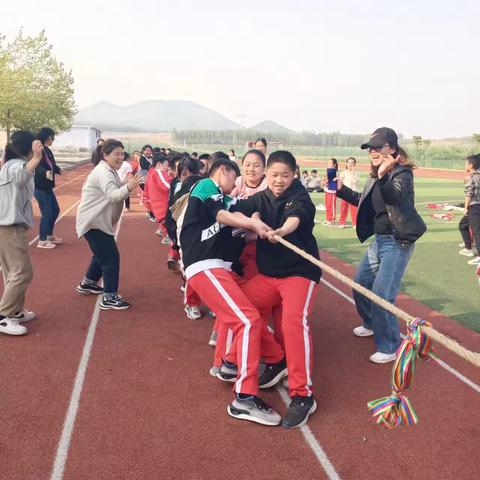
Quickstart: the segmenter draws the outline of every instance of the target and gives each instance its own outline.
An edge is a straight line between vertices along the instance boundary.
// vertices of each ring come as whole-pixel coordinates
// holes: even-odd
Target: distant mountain
[[[264,133],[275,133],[282,134],[295,133],[294,131],[275,122],[270,120],[267,120],[250,127],[250,130],[258,131]]]
[[[80,110],[75,119],[75,124],[88,124],[104,130],[132,131],[167,132],[173,129],[184,130],[193,130],[197,129],[208,130],[238,130],[243,128],[239,124],[212,110],[189,101],[176,101],[153,100],[149,101],[143,101],[124,107],[120,107],[104,101]]]

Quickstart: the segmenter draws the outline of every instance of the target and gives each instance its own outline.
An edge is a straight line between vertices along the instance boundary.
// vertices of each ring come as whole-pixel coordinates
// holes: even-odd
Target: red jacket
[[[170,186],[172,179],[166,170],[163,172],[153,168],[148,171],[143,196],[143,202],[147,209],[152,212],[158,221],[163,222],[165,219],[168,207],[168,202]]]

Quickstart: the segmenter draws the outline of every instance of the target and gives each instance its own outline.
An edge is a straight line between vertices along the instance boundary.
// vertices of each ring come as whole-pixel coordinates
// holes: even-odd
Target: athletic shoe
[[[280,362],[272,364],[265,364],[266,367],[263,372],[259,378],[259,389],[266,389],[271,387],[275,385],[286,376],[288,375],[286,360],[284,357]]]
[[[0,333],[11,335],[23,335],[27,333],[27,329],[24,326],[20,325],[18,321],[12,318],[4,317],[0,322]]]
[[[208,345],[214,347],[216,346],[218,333],[217,331],[212,331],[208,344],[210,344]]]
[[[463,243],[458,244],[459,249],[460,248],[464,248],[465,246],[466,245],[462,242]]]
[[[187,305],[184,308],[186,315],[189,319],[196,320],[201,318],[202,316],[201,311],[200,313],[199,307],[195,306],[191,306],[191,307]]]
[[[209,371],[209,374],[214,377],[216,377],[220,370],[220,367],[214,366],[212,366]]]
[[[338,228],[343,229],[347,228],[346,227],[346,225],[344,224],[340,224],[338,227]]]
[[[353,333],[355,336],[362,337],[366,337],[374,335],[374,333],[372,329],[368,329],[362,325],[353,329]]]
[[[55,236],[53,235],[49,236],[47,236],[47,241],[54,243],[56,245],[62,244],[63,243],[63,239]]]
[[[472,265],[480,265],[480,256],[477,256],[471,260],[468,261],[467,264]]]
[[[286,414],[282,421],[282,426],[288,429],[301,427],[307,423],[309,416],[315,412],[317,408],[317,404],[313,397],[293,396],[290,405]]]
[[[257,396],[251,395],[245,398],[240,398],[237,394],[231,405],[228,406],[227,410],[229,415],[237,419],[246,420],[269,426],[276,426],[280,424],[281,418],[279,414],[274,411],[271,407],[264,402]]]
[[[184,294],[186,290],[185,285],[181,285],[180,288],[180,292],[181,290]]]
[[[464,248],[458,252],[461,256],[462,255],[469,257],[473,257],[474,255],[473,251],[466,248]]]
[[[170,245],[171,243],[171,241],[169,237],[167,236],[168,237],[163,237],[161,243],[163,245]]]
[[[155,217],[151,212],[147,212],[146,215],[148,219],[149,220],[153,223],[158,223],[158,221]]]
[[[370,356],[369,359],[371,362],[379,364],[388,363],[396,360],[396,354],[395,352],[390,354],[379,352],[377,350],[377,352]]]
[[[77,292],[81,294],[93,294],[97,295],[103,293],[104,289],[97,284],[92,284],[82,281],[76,288]]]
[[[222,381],[227,382],[235,382],[237,377],[238,371],[237,366],[224,360],[222,360],[222,364],[219,371],[216,376]]]
[[[35,313],[24,309],[24,310],[21,311],[15,314],[11,318],[19,323],[22,323],[31,321],[35,319],[36,317]]]
[[[174,259],[172,258],[168,258],[167,261],[167,267],[169,270],[176,271],[177,269],[178,262]]]
[[[332,225],[332,222],[330,221],[323,221],[323,224],[328,226]]]
[[[207,316],[211,319],[216,319],[216,315],[215,314],[212,310],[208,309],[207,312]]]
[[[161,229],[157,229],[155,232],[156,235],[160,237],[163,237],[163,233]]]
[[[48,240],[44,240],[46,241],[39,241],[37,244],[37,248],[48,249],[52,249],[56,248],[56,244]]]
[[[104,296],[100,304],[100,309],[105,310],[125,310],[130,308],[132,306],[128,302],[123,299],[120,295],[116,295],[116,296],[108,298]]]

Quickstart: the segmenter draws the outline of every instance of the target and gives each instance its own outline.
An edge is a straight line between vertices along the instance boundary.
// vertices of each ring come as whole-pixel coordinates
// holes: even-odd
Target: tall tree
[[[8,140],[13,129],[25,129],[35,131],[44,126],[48,126],[56,131],[66,130],[71,127],[76,108],[73,96],[73,77],[71,71],[67,71],[62,63],[55,58],[44,31],[33,37],[24,36],[21,30],[14,41],[7,44],[4,37],[0,38],[0,126],[6,130]]]
[[[480,133],[475,133],[472,135],[474,142],[478,145],[476,146],[480,147]]]

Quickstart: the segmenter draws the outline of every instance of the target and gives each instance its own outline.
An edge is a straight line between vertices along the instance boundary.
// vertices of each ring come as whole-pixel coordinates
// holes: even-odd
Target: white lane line
[[[89,172],[87,172],[83,174],[78,176],[67,182],[63,183],[57,187],[54,188],[55,192],[56,191],[61,188],[62,188],[67,185],[73,182],[82,177],[86,176]]]
[[[61,214],[57,219],[55,223],[55,225],[64,217],[74,208],[80,203],[80,199],[76,202]],[[39,236],[38,235],[33,239],[29,242],[29,244],[30,246],[38,240]]]
[[[96,302],[78,368],[75,378],[69,405],[64,422],[61,436],[56,453],[52,472],[50,480],[62,480],[67,460],[73,432],[80,403],[81,396],[86,377],[86,373],[93,345],[94,338],[99,319],[100,309],[101,295],[99,295]],[[118,223],[115,235],[115,239],[117,238],[123,216],[123,214]]]
[[[430,356],[431,360],[432,359],[440,366],[477,392],[480,393],[480,386],[475,383],[471,380],[442,360],[436,356]],[[342,291],[327,281],[322,278],[321,281],[323,283],[329,288],[352,304],[355,305],[353,298],[346,294]],[[405,337],[403,334],[402,336],[404,339]]]
[[[313,452],[323,469],[329,480],[340,480],[340,477],[328,457],[309,427],[305,425],[299,428],[306,442]],[[290,398],[284,387],[277,386],[276,388],[282,400],[287,407],[290,405]]]

